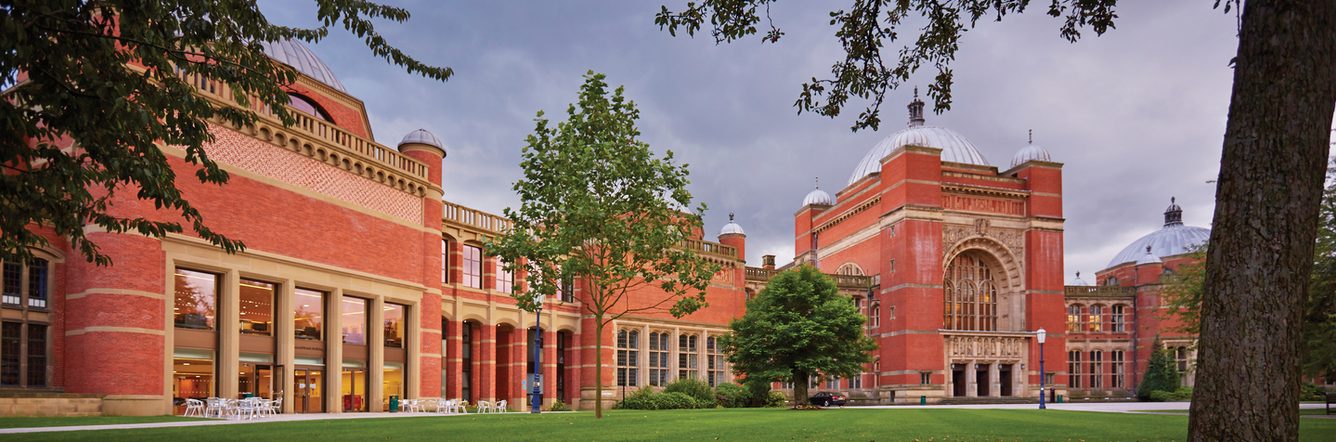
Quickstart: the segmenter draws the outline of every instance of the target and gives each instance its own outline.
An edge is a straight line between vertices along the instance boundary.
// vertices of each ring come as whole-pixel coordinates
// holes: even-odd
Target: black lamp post
[[[541,412],[543,398],[542,391],[542,354],[543,338],[541,322],[541,313],[544,295],[540,294],[535,297],[535,330],[536,330],[533,360],[535,361],[530,383],[531,387],[531,413],[537,414]]]
[[[1040,376],[1040,386],[1039,409],[1046,409],[1045,400],[1045,388],[1044,390],[1046,374],[1044,366],[1044,352],[1043,348],[1046,340],[1046,332],[1043,328],[1037,329],[1037,341],[1039,345],[1040,361],[1039,360]]]

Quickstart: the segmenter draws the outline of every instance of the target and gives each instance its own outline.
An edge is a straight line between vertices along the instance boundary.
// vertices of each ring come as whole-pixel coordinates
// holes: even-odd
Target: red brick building
[[[442,177],[447,146],[425,129],[407,134],[395,149],[375,142],[363,102],[346,91],[331,71],[302,43],[288,42],[266,46],[270,56],[302,73],[290,92],[298,124],[288,128],[266,113],[253,127],[212,126],[216,140],[205,149],[232,177],[224,187],[200,184],[179,147],[162,147],[180,179],[177,184],[217,231],[247,243],[246,252],[230,255],[194,236],[173,234],[161,240],[130,234],[88,233],[115,262],[109,267],[93,267],[57,236],[33,263],[3,263],[0,389],[35,397],[28,405],[10,406],[0,413],[156,415],[178,412],[186,398],[259,396],[282,399],[284,412],[378,411],[387,408],[390,397],[508,401],[513,409],[525,404],[521,381],[529,369],[535,317],[518,310],[510,294],[524,286],[524,276],[504,272],[482,243],[507,227],[503,218],[443,200]],[[717,383],[731,378],[715,340],[744,307],[744,233],[733,224],[714,243],[698,238],[686,244],[725,267],[709,289],[710,307],[680,320],[665,314],[628,315],[606,329],[603,354],[595,354],[589,318],[584,317],[578,281],[542,311],[544,396],[583,408],[592,405],[595,357],[604,360],[603,380],[614,398],[622,393],[616,386],[660,385],[670,378],[697,377]],[[172,217],[122,191],[110,204],[119,216]],[[202,95],[232,106],[228,86],[206,78],[189,78]],[[657,296],[649,288],[630,302]]]

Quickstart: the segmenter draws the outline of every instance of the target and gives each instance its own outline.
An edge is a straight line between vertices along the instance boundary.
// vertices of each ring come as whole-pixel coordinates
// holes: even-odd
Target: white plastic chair
[[[442,398],[437,400],[437,406],[434,411],[438,414],[446,414],[453,413],[454,401]]]
[[[227,410],[226,405],[226,401],[217,397],[211,397],[206,399],[206,407],[202,416],[206,418],[210,417],[223,418]]]
[[[186,407],[182,416],[190,416],[203,417],[205,409],[205,402],[197,399],[185,399]]]
[[[492,411],[492,402],[484,400],[479,400],[476,407],[477,413],[481,414],[488,413]]]
[[[495,403],[494,407],[494,411],[498,413],[503,413],[507,412],[507,400],[500,400]]]
[[[281,413],[282,409],[283,397],[279,395],[276,399],[269,401],[269,408],[267,411],[269,415],[275,415]]]

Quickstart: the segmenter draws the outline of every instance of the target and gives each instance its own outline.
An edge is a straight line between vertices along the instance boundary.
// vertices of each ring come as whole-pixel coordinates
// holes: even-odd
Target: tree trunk
[[[1299,337],[1302,311],[1311,272],[1317,218],[1328,151],[1328,137],[1336,95],[1336,1],[1280,1],[1250,0],[1244,5],[1231,101],[1223,148],[1204,287],[1195,395],[1191,406],[1189,435],[1192,440],[1298,440]]]
[[[808,384],[810,380],[810,375],[804,372],[795,370],[792,374],[794,387],[793,390],[793,408],[798,408],[808,400]]]
[[[595,403],[595,415],[596,419],[601,419],[603,414],[602,397],[603,388],[601,366],[602,368],[602,357],[601,353],[602,345],[602,334],[604,327],[603,321],[601,315],[596,315],[595,320],[596,327],[595,348],[596,355],[595,360],[595,382],[596,386]]]

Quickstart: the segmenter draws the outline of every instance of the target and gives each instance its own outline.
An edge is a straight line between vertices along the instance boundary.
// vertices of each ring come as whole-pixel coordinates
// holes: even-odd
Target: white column
[[[325,317],[324,333],[326,349],[325,372],[325,383],[326,389],[323,393],[326,404],[325,409],[329,412],[342,412],[342,369],[343,363],[342,324],[343,290],[336,288],[327,295],[326,304],[328,313]]]
[[[220,339],[219,350],[217,356],[219,360],[218,369],[219,395],[225,398],[236,398],[239,393],[239,306],[240,277],[238,271],[231,270],[220,276],[223,280],[222,289],[217,300],[216,329]]]
[[[294,327],[294,314],[293,303],[295,296],[295,283],[291,280],[286,280],[281,284],[280,292],[276,294],[276,312],[274,332],[277,333],[275,362],[283,367],[281,378],[277,380],[278,386],[282,393],[284,413],[291,413],[293,409],[294,391],[295,342]]]
[[[643,387],[649,384],[648,380],[649,364],[649,352],[650,326],[647,324],[642,326],[641,334],[642,338],[639,343],[638,360],[638,385]]]
[[[367,343],[370,353],[370,357],[367,365],[368,375],[367,387],[368,405],[368,410],[374,412],[383,410],[383,404],[388,397],[383,390],[384,360],[384,299],[381,295],[368,300],[369,320],[367,339]]]
[[[966,364],[965,373],[966,397],[977,397],[977,369],[975,361],[971,361]]]

